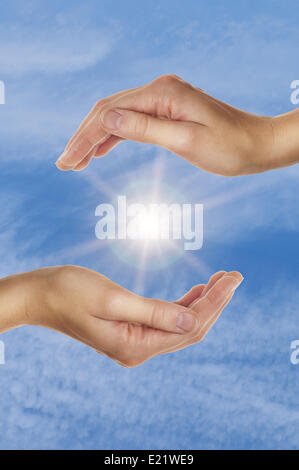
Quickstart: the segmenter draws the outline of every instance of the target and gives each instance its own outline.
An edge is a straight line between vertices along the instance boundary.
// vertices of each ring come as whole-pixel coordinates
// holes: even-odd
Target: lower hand
[[[43,326],[66,334],[86,344],[124,366],[130,367],[139,365],[151,357],[180,349],[202,340],[229,301],[243,278],[239,272],[219,272],[212,276],[207,285],[203,284],[196,286],[178,301],[172,303],[160,300],[143,298],[128,291],[101,275],[88,269],[76,266],[46,268],[5,278],[0,281],[0,332],[26,324]]]

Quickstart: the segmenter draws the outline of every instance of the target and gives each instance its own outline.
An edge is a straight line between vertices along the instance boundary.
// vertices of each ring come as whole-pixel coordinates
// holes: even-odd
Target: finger
[[[138,142],[149,143],[161,146],[173,152],[183,156],[188,153],[191,146],[196,146],[196,142],[200,138],[201,132],[207,127],[191,122],[187,122],[162,119],[147,114],[125,109],[116,108],[108,111],[101,116],[103,128],[108,132],[117,136]]]
[[[232,272],[227,273],[220,278],[215,283],[206,294],[193,304],[192,309],[198,313],[200,322],[200,328],[204,333],[205,326],[209,320],[211,320],[214,315],[234,292],[243,280],[243,276],[239,272],[235,271],[230,271]]]
[[[76,132],[71,138],[67,144],[65,149],[68,149],[71,145],[76,137],[83,131],[85,127],[93,117],[99,113],[99,110],[103,108],[103,106],[108,105],[109,103],[114,101],[124,96],[129,93],[136,91],[139,88],[134,88],[127,90],[123,90],[112,95],[108,97],[104,98],[100,100],[94,105],[92,109],[84,119],[80,125]]]
[[[104,308],[100,313],[101,318],[141,324],[151,328],[182,334],[198,329],[196,314],[189,309],[183,306],[160,300],[152,299],[148,299],[135,295],[124,289],[115,288],[111,288],[106,291],[105,296]]]
[[[219,271],[212,276],[209,281],[207,285],[203,284],[195,286],[180,299],[176,303],[183,306],[191,308],[193,304],[217,282],[225,273],[225,271]],[[183,340],[181,335],[176,341],[175,347],[172,346],[170,349],[165,349],[164,353],[173,351],[184,348],[190,345],[199,341],[197,337],[193,339]],[[165,342],[165,338],[159,332],[155,333],[149,331],[146,333],[150,336],[155,336],[157,341],[161,340],[162,344]],[[224,307],[219,311],[219,316],[223,309]],[[228,303],[230,299],[226,301]],[[217,320],[215,318],[214,322]],[[212,324],[211,325],[209,328],[211,328]]]
[[[79,164],[75,166],[72,170],[77,171],[79,171],[87,167],[93,157],[97,158],[101,156],[102,156],[109,151],[121,141],[125,140],[115,136],[111,136],[102,144],[96,145],[84,158]]]
[[[196,303],[196,301],[204,295],[204,293],[208,292],[211,288],[225,273],[225,271],[220,271],[212,275],[207,285],[203,284],[195,286],[178,301],[174,303],[177,303],[183,305],[190,308]],[[175,347],[172,346],[169,350],[163,352],[169,352],[180,349],[199,341],[197,336],[194,338],[178,338]],[[218,312],[220,316],[220,314],[224,307]]]
[[[188,306],[191,310],[199,298],[202,298],[213,286],[217,281],[223,277],[226,273],[225,271],[220,271],[211,276],[211,277],[207,285],[203,285],[203,289],[201,289],[200,295],[191,302]],[[201,340],[196,337],[195,338],[195,339],[188,340],[183,342],[179,349],[183,349],[182,348],[195,343]],[[225,304],[220,310],[219,308],[217,319],[220,314],[221,314],[223,309],[226,304],[230,301],[231,297],[230,297]],[[210,329],[213,323],[215,323],[216,319],[216,317],[214,321],[209,328]],[[189,292],[192,292],[192,288],[191,291]],[[187,295],[189,294],[188,292]]]
[[[74,171],[79,171],[85,168],[90,162],[93,157],[93,156],[95,149],[92,149],[84,158],[78,165],[73,168]]]
[[[208,332],[212,327],[222,313],[224,309],[228,304],[233,296],[233,294],[231,294],[224,303],[215,314],[208,322],[206,326],[206,330],[204,335],[202,336],[201,332],[196,336],[188,340],[183,341],[179,342],[174,346],[166,350],[159,354],[164,354],[174,352],[185,348],[189,346],[197,343],[202,341],[203,338]]]
[[[109,134],[100,127],[99,124],[97,115],[95,113],[90,119],[87,124],[83,127],[82,131],[74,138],[69,148],[64,151],[57,161],[56,164],[58,168],[64,170],[71,169],[78,165],[96,145],[105,142],[109,138]]]
[[[117,136],[111,135],[106,141],[98,146],[95,152],[94,157],[97,158],[103,156],[111,150],[122,141],[125,140],[122,138]]]
[[[213,316],[208,321],[205,328],[205,331],[202,331],[203,335],[205,336],[217,320],[219,316],[222,312],[223,310],[230,301],[233,296],[235,291],[233,291],[229,297],[226,300],[223,306],[220,310],[219,312],[218,312]],[[232,275],[237,278],[239,278],[240,273],[234,271],[229,273],[228,274],[228,275]],[[206,293],[204,290],[203,295]]]
[[[200,284],[191,288],[186,294],[176,301],[174,303],[187,307],[200,297],[205,287],[205,284]]]
[[[191,306],[195,300],[196,302],[196,300],[207,292],[213,284],[225,274],[225,271],[220,271],[211,276],[211,277],[207,285],[203,284],[200,284],[191,288],[186,294],[176,301],[173,303],[175,303],[186,306],[187,307],[191,307]]]
[[[217,272],[211,276],[206,286],[204,288],[201,297],[205,295],[211,288],[214,284],[226,274],[227,274],[226,271],[219,271]]]
[[[150,355],[150,346],[152,349],[153,355],[162,354],[181,349],[194,343],[201,341],[211,327],[214,323],[230,300],[236,289],[242,281],[243,277],[240,273],[234,272],[226,274],[217,281],[215,283],[203,298],[199,299],[193,309],[198,313],[199,321],[199,327],[195,334],[191,332],[183,337],[179,335],[173,334],[170,335],[160,331],[156,331],[156,332],[149,330],[148,334],[150,338],[148,341],[150,345],[148,352]]]
[[[231,300],[233,296],[235,291],[226,299],[226,300],[222,307],[215,313],[215,315],[210,318],[206,324],[205,329],[206,330],[202,330],[200,337],[197,338],[196,337],[194,342],[197,342],[202,340],[205,335],[206,337],[206,335],[212,327],[215,324],[219,317],[222,313],[224,309],[228,304]]]
[[[135,89],[130,90],[126,90],[116,93],[110,97],[99,100],[83,121],[74,135],[69,141],[65,148],[65,150],[56,162],[58,168],[65,171],[73,168],[79,164],[96,143],[104,142],[105,140],[109,138],[109,133],[106,132],[101,128],[99,118],[98,119],[99,113],[103,106],[114,100],[131,92],[135,92]]]

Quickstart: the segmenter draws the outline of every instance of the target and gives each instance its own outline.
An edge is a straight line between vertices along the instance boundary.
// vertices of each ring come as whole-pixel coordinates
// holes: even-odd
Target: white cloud
[[[120,26],[115,24],[110,26],[104,25],[94,25],[90,20],[74,21],[72,16],[60,15],[51,20],[45,20],[36,26],[17,23],[2,23],[0,35],[0,52],[1,74],[15,78],[20,75],[33,74],[39,72],[47,74],[57,74],[82,71],[97,64],[109,54],[120,36]]]
[[[2,141],[12,138],[12,131],[26,139],[47,145],[49,149],[60,149],[98,99],[128,87],[143,85],[158,75],[171,72],[176,73],[218,97],[243,108],[262,114],[277,114],[292,108],[290,101],[290,82],[296,78],[296,45],[298,41],[298,31],[279,21],[269,18],[260,18],[248,23],[225,22],[213,26],[212,32],[207,32],[206,25],[194,21],[182,30],[173,29],[166,31],[168,48],[167,55],[155,55],[142,44],[137,48],[133,57],[125,51],[121,54],[121,39],[126,33],[126,26],[111,20],[109,24],[94,25],[90,17],[84,13],[81,23],[76,16],[59,16],[49,22],[31,29],[19,24],[5,25],[0,34],[0,52],[1,74],[9,74],[6,83],[7,105],[1,109],[4,119],[1,127]],[[100,66],[113,50],[125,60],[114,73]],[[78,82],[76,72],[87,71],[92,67],[94,72],[91,76],[83,75]],[[15,151],[15,159],[21,156]]]
[[[231,21],[206,25],[199,20],[190,22],[181,30],[174,27],[164,32],[168,47],[167,55],[153,56],[149,53],[143,57],[139,57],[132,68],[134,74],[142,75],[145,82],[164,73],[176,73],[193,84],[202,88],[219,99],[223,99],[237,106],[245,107],[249,111],[264,114],[269,114],[282,112],[292,108],[290,101],[290,82],[298,77],[295,58],[297,54],[297,45],[299,37],[298,28],[291,27],[288,23],[270,16],[261,16],[252,21],[241,22]]]
[[[260,299],[238,294],[202,344],[176,354],[154,360],[135,370],[124,370],[80,344],[55,333],[40,329],[27,328],[5,334],[7,363],[0,371],[1,405],[0,448],[176,448],[282,447],[298,447],[297,431],[298,421],[296,386],[297,369],[289,364],[289,342],[297,336],[298,286],[285,283],[265,288]],[[224,97],[249,103],[252,108],[264,112],[271,99],[281,102],[283,77],[295,73],[297,32],[289,30],[285,40],[268,34],[273,28],[276,32],[280,29],[269,21],[246,25],[229,25],[215,37],[199,33],[195,24],[174,42],[174,52],[167,57],[152,57],[149,51],[127,65],[118,79],[120,89],[129,81],[140,85],[163,72],[176,72],[200,86],[204,84]],[[288,230],[297,230],[299,217],[296,202],[298,171],[295,167],[259,176],[232,180],[205,174],[167,152],[167,182],[180,186],[194,200],[209,202],[214,226],[204,234],[211,240],[213,236],[232,241],[253,233],[258,227],[283,227]],[[94,102],[110,87],[106,75],[82,81],[84,88],[72,81],[69,87],[62,81],[57,84],[58,93],[49,94],[48,86],[37,78],[22,83],[8,82],[8,102],[1,111],[5,117],[1,125],[3,138],[17,139],[20,145],[41,141],[46,144],[38,156],[44,165],[46,151],[56,148]],[[83,71],[102,60],[111,49],[113,41],[96,28],[65,27],[65,20],[60,18],[45,33],[41,28],[31,32],[16,25],[1,35],[1,65],[11,77],[42,73],[44,78],[60,73]],[[0,251],[2,275],[43,265],[47,261],[66,257],[75,258],[79,248],[45,257],[28,256],[25,241],[19,242],[23,226],[31,222],[31,214],[15,220],[22,211],[23,197],[17,190],[1,194],[2,205]],[[125,143],[108,158],[95,162],[98,173],[112,188],[118,188],[126,178],[139,178],[152,167],[144,162],[157,154],[148,147]],[[180,296],[191,281],[201,282],[198,271],[191,276],[187,267],[178,274],[176,270],[159,273],[159,289],[156,275],[146,274],[146,291],[170,299]],[[38,252],[39,236],[36,224],[28,247]],[[115,265],[115,281],[124,282],[123,265]],[[26,166],[30,166],[28,152],[15,152],[15,158],[26,158]],[[103,258],[98,262],[102,270],[109,270]],[[12,87],[15,108],[10,109]],[[79,44],[83,28],[87,38]],[[77,189],[74,176],[74,186],[67,187],[71,192]],[[94,247],[85,245],[85,254]],[[7,154],[3,151],[1,158],[7,160]],[[32,184],[32,179],[28,179],[28,189]],[[82,194],[82,206],[87,203]],[[118,177],[111,178],[116,169]],[[265,29],[269,37],[262,37]],[[126,282],[130,276],[126,268]]]

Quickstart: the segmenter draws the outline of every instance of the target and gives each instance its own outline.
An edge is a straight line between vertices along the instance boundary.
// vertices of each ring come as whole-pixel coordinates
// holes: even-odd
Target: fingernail
[[[189,332],[193,330],[197,321],[194,315],[184,312],[180,312],[177,316],[176,326],[179,331]]]
[[[101,117],[103,123],[106,128],[117,130],[121,128],[122,121],[123,117],[120,113],[113,110],[109,110],[103,115]]]

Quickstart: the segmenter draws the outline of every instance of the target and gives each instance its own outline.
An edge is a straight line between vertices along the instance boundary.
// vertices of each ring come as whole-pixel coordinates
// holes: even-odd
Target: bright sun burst
[[[143,239],[146,240],[158,239],[163,227],[163,221],[162,216],[158,214],[153,214],[148,211],[140,214],[136,217],[136,237],[139,236]]]
[[[134,291],[143,296],[146,280],[146,273],[148,270],[167,269],[173,270],[171,266],[176,260],[182,257],[188,266],[205,277],[209,276],[210,271],[209,267],[196,256],[183,250],[179,240],[161,238],[161,232],[166,229],[163,214],[146,212],[140,212],[135,218],[135,222],[130,229],[133,235],[132,240],[115,240],[113,243],[109,241],[101,243],[97,240],[82,245],[65,254],[68,257],[74,253],[81,254],[86,254],[101,250],[106,250],[107,246],[123,261],[128,264],[137,268]],[[150,179],[137,181],[136,178],[131,178],[136,182],[134,184],[124,188],[123,194],[127,194],[129,200],[141,201],[146,206],[153,202],[160,204],[168,204],[180,200],[180,195],[177,190],[166,184],[162,184],[162,178],[163,168],[158,161],[153,172]],[[107,199],[114,202],[117,196],[111,190],[111,186],[108,186],[99,176],[91,172],[85,174],[92,185],[107,195]],[[139,239],[134,239],[139,233]],[[120,270],[124,268],[120,263]]]

